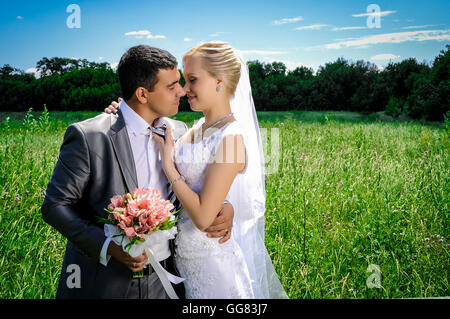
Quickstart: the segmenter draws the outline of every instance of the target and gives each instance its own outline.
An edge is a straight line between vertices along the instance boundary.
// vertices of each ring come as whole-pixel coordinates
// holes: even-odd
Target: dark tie
[[[174,211],[178,210],[182,208],[180,201],[177,198],[173,190],[171,189],[170,188],[170,181],[169,181],[166,186],[169,191],[168,198],[168,199],[174,206],[175,207],[173,211]],[[149,130],[153,131],[154,128],[151,126],[150,125]],[[155,127],[159,127],[161,126],[157,126]],[[178,218],[178,213],[177,216]]]
[[[164,127],[164,128],[167,127],[163,124],[164,125],[158,125],[154,127],[155,126],[149,126],[148,129],[150,132],[153,132],[158,135],[161,136],[157,129]]]
[[[166,186],[169,191],[168,199],[174,206],[175,207],[173,211],[179,210],[182,207],[173,190],[169,188],[170,186],[170,181],[169,181]],[[148,130],[152,132],[157,128],[164,126],[165,126],[164,124],[162,125],[157,125],[156,127],[150,126],[149,125]]]
[[[167,187],[169,190],[168,199],[175,207],[174,209],[175,211],[180,209],[182,207],[180,202],[176,196],[173,190],[168,187],[170,187],[170,183],[171,182],[167,183]]]

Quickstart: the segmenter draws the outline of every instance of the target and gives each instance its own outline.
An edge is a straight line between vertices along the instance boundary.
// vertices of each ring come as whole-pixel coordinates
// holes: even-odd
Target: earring
[[[221,86],[218,86],[216,89],[217,92],[221,92],[222,89]]]

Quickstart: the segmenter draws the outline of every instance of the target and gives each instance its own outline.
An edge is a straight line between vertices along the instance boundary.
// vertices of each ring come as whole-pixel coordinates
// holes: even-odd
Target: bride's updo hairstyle
[[[201,56],[202,58],[203,66],[208,73],[212,76],[223,81],[227,93],[232,97],[233,97],[240,78],[241,65],[232,48],[227,42],[210,42],[200,44],[193,48],[184,55],[183,60],[183,64],[186,64],[187,59],[193,56]]]

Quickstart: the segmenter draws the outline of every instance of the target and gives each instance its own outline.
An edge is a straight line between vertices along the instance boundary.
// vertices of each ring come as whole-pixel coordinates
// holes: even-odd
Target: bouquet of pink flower
[[[176,233],[175,225],[177,221],[174,216],[177,212],[172,213],[171,211],[174,207],[170,201],[162,199],[159,190],[142,188],[143,189],[135,189],[130,192],[123,195],[116,195],[111,198],[111,202],[105,210],[108,212],[108,218],[99,218],[100,221],[105,223],[105,232],[106,236],[110,236],[117,244],[121,245],[132,257],[136,257],[142,254],[145,248],[149,247],[152,242],[157,244],[158,240],[167,239],[172,239]],[[122,237],[119,242],[116,237]],[[158,234],[158,236],[153,235]]]

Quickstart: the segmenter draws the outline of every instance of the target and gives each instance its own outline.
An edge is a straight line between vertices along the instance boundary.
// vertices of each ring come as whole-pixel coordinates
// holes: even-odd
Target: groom
[[[107,217],[104,208],[108,206],[111,197],[136,188],[156,188],[179,209],[179,202],[168,188],[169,184],[162,169],[157,146],[151,132],[152,127],[170,126],[175,139],[186,133],[187,127],[183,122],[166,118],[177,114],[180,99],[185,93],[179,83],[180,76],[175,58],[166,51],[141,44],[131,48],[123,55],[118,66],[118,76],[123,98],[118,115],[104,114],[71,125],[67,128],[56,165],[46,191],[42,211],[43,219],[68,239],[56,296],[58,298],[168,298],[157,273],[151,267],[145,266],[148,256],[144,254],[135,258],[131,257],[118,245],[105,236],[102,224],[97,222],[97,217]],[[234,212],[233,207],[226,202],[210,230],[209,236],[229,238]],[[158,251],[168,258],[160,263],[168,272],[178,274],[173,262],[174,244],[173,240],[158,244]],[[183,284],[173,285],[180,298],[184,298]],[[144,269],[144,277],[134,278],[133,274]]]

